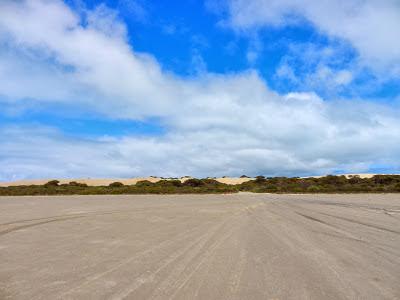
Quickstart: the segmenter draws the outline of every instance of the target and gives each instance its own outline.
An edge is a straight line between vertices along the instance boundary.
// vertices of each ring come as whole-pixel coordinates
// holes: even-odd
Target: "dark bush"
[[[60,182],[57,180],[52,180],[44,184],[45,187],[54,187],[58,186]]]
[[[315,185],[311,185],[313,186],[309,186],[307,189],[307,192],[314,193],[322,192],[321,191],[321,187]]]
[[[400,181],[397,177],[399,177],[400,176],[384,175],[377,175],[373,176],[373,179],[376,184],[383,184],[385,185],[395,183]]]
[[[154,184],[157,186],[172,186],[173,184],[172,185],[171,180],[163,179],[158,181]]]
[[[186,186],[195,187],[199,187],[205,185],[205,184],[202,180],[194,178],[190,178],[192,179],[189,179],[183,182],[183,185]]]
[[[114,183],[110,183],[109,186],[110,187],[114,188],[123,187],[124,185],[123,183],[119,182],[112,182]]]
[[[174,179],[173,180],[169,180],[169,184],[173,186],[178,187],[182,186],[182,182],[180,180]]]
[[[348,182],[351,184],[358,184],[364,181],[362,180],[364,179],[359,178],[361,177],[357,175],[355,175],[351,176],[348,180]]]
[[[263,176],[256,176],[255,183],[265,183],[266,181],[265,177]]]
[[[71,186],[80,187],[86,187],[89,186],[85,183],[81,183],[73,181],[72,181],[67,185]]]
[[[346,184],[347,182],[347,178],[344,176],[327,175],[327,176],[319,178],[320,182],[321,182],[324,184],[335,185],[339,185]]]
[[[142,181],[138,181],[135,185],[135,186],[140,187],[146,187],[153,186],[154,184],[154,183],[148,180],[140,180]]]
[[[208,178],[204,178],[206,179],[201,179],[202,182],[206,185],[220,185],[221,183],[214,179]]]

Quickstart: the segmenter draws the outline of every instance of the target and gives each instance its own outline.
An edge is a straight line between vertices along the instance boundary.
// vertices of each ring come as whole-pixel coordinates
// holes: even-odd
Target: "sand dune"
[[[223,177],[214,179],[222,183],[234,185],[235,184],[241,184],[241,183],[249,181],[255,179],[253,178],[242,178],[227,177]]]
[[[114,182],[120,182],[126,185],[132,185],[137,183],[138,181],[147,180],[151,182],[156,182],[166,178],[156,177],[139,177],[135,178],[105,178],[101,179],[87,178],[56,179],[60,181],[60,184],[66,184],[72,181],[80,183],[84,183],[90,186],[106,186]],[[42,185],[53,179],[33,179],[31,180],[22,180],[7,182],[0,182],[0,186],[7,186],[30,185]],[[220,182],[231,185],[239,184],[255,179],[248,177],[243,178],[233,177],[219,177],[217,178],[212,178]],[[358,174],[342,174],[348,178],[354,176],[358,176],[361,178],[369,178],[379,174],[368,173]],[[186,176],[179,179],[183,182],[193,177]],[[326,176],[325,174],[320,176],[314,176],[302,177],[304,178],[313,177],[318,178]],[[386,175],[392,175],[391,173]]]
[[[77,178],[65,179],[56,179],[60,181],[60,184],[66,184],[73,181],[80,183],[84,183],[90,186],[106,186],[114,182],[120,182],[126,185],[131,185],[135,184],[139,181],[144,180],[148,180],[152,182],[156,182],[160,180],[160,178],[150,177],[146,177],[142,178],[128,178],[130,179],[124,178],[125,179],[117,178],[95,179],[85,178],[87,179]],[[7,186],[30,185],[40,185],[44,184],[53,179],[39,179],[35,180],[19,180],[17,181],[0,183],[0,186]]]
[[[147,180],[151,182],[156,182],[163,179],[159,177],[143,177],[141,178],[112,178],[100,179],[82,178],[60,179],[56,179],[60,181],[60,184],[66,184],[72,181],[80,183],[84,183],[90,186],[106,186],[114,182],[120,182],[126,185],[135,185],[138,181]],[[0,186],[7,186],[30,185],[42,185],[53,179],[37,179],[35,180],[21,180],[9,182],[0,182]],[[226,177],[222,178],[214,178],[219,182],[227,184],[238,184],[254,179],[252,178],[237,178]],[[183,182],[193,177],[183,177],[179,179]]]

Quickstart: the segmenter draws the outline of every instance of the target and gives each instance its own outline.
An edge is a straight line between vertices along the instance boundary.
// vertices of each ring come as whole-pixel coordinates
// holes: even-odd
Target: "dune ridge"
[[[182,182],[194,177],[186,176],[179,178],[167,178],[150,176],[150,177],[122,178],[77,178],[57,179],[61,184],[67,184],[72,181],[86,184],[89,186],[107,186],[111,183],[116,182],[120,182],[126,185],[133,185],[140,181],[147,180],[154,183],[163,180],[179,179]],[[56,180],[49,177],[48,179],[32,179],[20,180],[5,182],[0,182],[0,186],[5,187],[9,186],[30,185],[42,185],[52,180]],[[256,179],[251,177],[220,177],[216,178],[212,178],[220,182],[225,184],[234,185]],[[355,176],[359,176],[361,178],[370,178],[376,175],[397,175],[395,174],[385,174],[363,173],[357,174],[354,173],[350,174],[339,174],[335,176],[339,176],[342,175],[348,178]],[[308,176],[302,178],[311,178],[309,177],[320,178],[327,175],[322,175],[318,176]]]
[[[120,182],[126,185],[133,185],[140,181],[147,180],[154,183],[164,179],[169,180],[173,178],[151,177],[138,177],[136,178],[105,178],[101,179],[89,178],[85,178],[57,179],[40,179],[24,180],[20,180],[8,182],[0,182],[0,186],[8,186],[31,185],[42,185],[52,180],[58,180],[62,184],[67,184],[72,181],[86,184],[89,186],[107,186],[111,183],[116,182]],[[248,178],[221,177],[219,178],[213,178],[222,183],[233,185],[242,183],[253,179],[255,178]],[[176,178],[182,182],[194,177],[184,176],[186,177]]]

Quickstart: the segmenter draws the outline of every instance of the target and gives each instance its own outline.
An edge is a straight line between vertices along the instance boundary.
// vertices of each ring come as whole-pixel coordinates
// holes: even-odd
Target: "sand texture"
[[[240,193],[231,195],[62,196],[12,197],[0,197],[0,299],[241,299],[400,299],[400,195],[280,195]]]

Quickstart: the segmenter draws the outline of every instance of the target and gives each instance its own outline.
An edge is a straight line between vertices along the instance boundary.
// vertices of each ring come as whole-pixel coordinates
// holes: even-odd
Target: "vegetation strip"
[[[114,182],[106,186],[89,186],[83,183],[73,182],[66,184],[61,184],[56,180],[50,181],[43,185],[24,185],[18,186],[0,187],[0,195],[6,196],[25,195],[84,195],[107,194],[186,194],[193,193],[202,194],[225,193],[234,193],[242,191],[260,193],[395,193],[400,192],[400,175],[376,175],[370,178],[361,178],[355,175],[350,177],[329,175],[317,178],[313,177],[305,178],[269,177],[259,176],[252,180],[240,184],[232,185],[225,184],[212,179],[198,179],[192,178],[183,182],[175,179],[170,180],[166,179],[154,183],[146,180],[140,181],[133,185],[125,185],[119,182]]]

